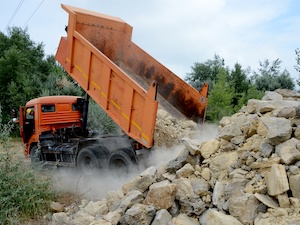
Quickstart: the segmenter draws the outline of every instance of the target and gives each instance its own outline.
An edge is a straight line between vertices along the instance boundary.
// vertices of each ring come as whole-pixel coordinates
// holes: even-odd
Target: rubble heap
[[[191,138],[195,136],[197,132],[198,124],[191,120],[185,120],[177,119],[169,114],[168,112],[162,109],[159,109],[157,113],[156,125],[154,134],[155,146],[156,147],[164,146],[167,147],[171,147],[175,145],[177,145],[181,143],[181,139],[185,137]]]
[[[150,167],[130,182],[124,184],[121,190],[108,192],[105,198],[100,201],[83,201],[79,208],[65,209],[61,212],[54,213],[52,217],[52,225],[70,224],[103,225],[138,225],[142,224],[147,225],[210,225],[214,224],[231,225],[252,224],[259,225],[300,224],[300,168],[300,95],[296,92],[284,90],[277,90],[273,92],[267,92],[262,100],[249,100],[248,104],[237,113],[230,117],[225,117],[220,121],[217,137],[202,143],[197,143],[191,139],[184,139],[185,146],[177,158],[159,167]]]

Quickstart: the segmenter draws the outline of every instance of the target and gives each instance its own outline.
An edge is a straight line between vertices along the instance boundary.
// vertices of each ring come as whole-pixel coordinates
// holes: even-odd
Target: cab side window
[[[42,104],[41,109],[43,113],[45,112],[46,113],[51,112],[55,112],[56,110],[55,109],[55,105],[53,104],[49,105],[43,105]]]

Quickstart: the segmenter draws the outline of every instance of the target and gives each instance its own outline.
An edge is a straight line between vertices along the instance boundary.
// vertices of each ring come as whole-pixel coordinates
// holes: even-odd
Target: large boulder
[[[172,184],[167,180],[166,180],[154,184],[150,186],[149,190],[143,204],[148,205],[153,205],[157,210],[164,209],[169,209],[172,205],[175,199],[177,189],[177,185],[176,184]]]
[[[126,211],[124,218],[127,224],[134,225],[139,225],[141,224],[146,225],[150,225],[155,215],[156,211],[154,207],[149,205],[137,204],[136,204]]]

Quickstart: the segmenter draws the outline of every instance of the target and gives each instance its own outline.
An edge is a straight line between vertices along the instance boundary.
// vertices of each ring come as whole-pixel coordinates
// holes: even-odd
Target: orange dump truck
[[[151,149],[154,143],[154,135],[157,111],[158,107],[162,107],[174,116],[199,121],[204,121],[207,102],[208,87],[206,83],[199,92],[178,77],[131,41],[132,27],[122,20],[118,18],[65,5],[61,5],[69,14],[68,26],[66,27],[67,37],[62,37],[56,54],[56,59],[68,73],[86,92],[86,98],[71,96],[55,96],[38,98],[28,102],[25,107],[21,107],[20,121],[21,125],[21,133],[25,146],[25,154],[30,155],[32,160],[37,161],[41,160],[51,164],[78,166],[85,170],[96,167],[108,167],[127,168],[131,165],[138,163],[137,152]],[[120,136],[103,136],[95,138],[89,136],[86,126],[88,113],[88,100],[89,96],[118,124],[126,135]]]

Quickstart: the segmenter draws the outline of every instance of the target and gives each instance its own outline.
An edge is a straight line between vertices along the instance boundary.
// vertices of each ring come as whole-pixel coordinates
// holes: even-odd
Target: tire
[[[31,147],[30,152],[30,156],[31,162],[34,166],[35,165],[39,164],[42,160],[42,156],[40,150],[39,151],[37,145],[35,145]]]
[[[131,158],[126,152],[126,151],[121,150],[117,150],[111,154],[109,160],[109,170],[119,176],[126,175],[127,175],[132,171],[137,168],[137,163],[133,160]]]
[[[96,155],[95,155],[93,151],[88,148],[84,148],[80,150],[78,155],[77,158],[77,166],[81,172],[82,172],[86,175],[91,175],[96,172],[99,168],[98,160]]]

